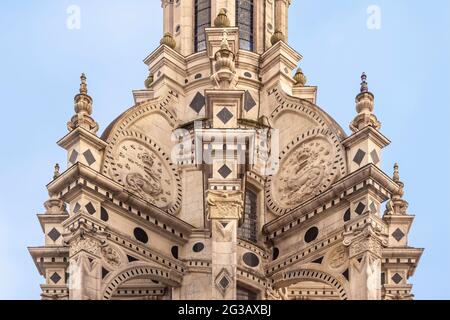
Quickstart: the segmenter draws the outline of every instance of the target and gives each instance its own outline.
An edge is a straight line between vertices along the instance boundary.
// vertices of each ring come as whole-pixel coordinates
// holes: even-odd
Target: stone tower
[[[150,72],[143,89],[134,91],[135,105],[112,122],[100,137],[93,115],[93,100],[89,94],[86,76],[82,74],[80,92],[74,97],[75,113],[68,123],[68,134],[57,143],[68,152],[65,172],[56,165],[54,178],[47,186],[50,198],[45,204],[45,213],[38,215],[45,237],[45,246],[29,248],[31,255],[46,283],[41,286],[44,299],[413,299],[408,278],[413,275],[423,251],[408,245],[408,236],[414,217],[409,215],[397,164],[392,178],[380,169],[383,149],[391,143],[380,131],[381,125],[374,113],[375,101],[363,73],[360,93],[356,97],[356,116],[350,125],[350,136],[324,111],[316,105],[316,87],[307,85],[306,77],[298,66],[302,56],[288,45],[288,10],[291,0],[162,0],[164,31],[160,46],[144,60]]]

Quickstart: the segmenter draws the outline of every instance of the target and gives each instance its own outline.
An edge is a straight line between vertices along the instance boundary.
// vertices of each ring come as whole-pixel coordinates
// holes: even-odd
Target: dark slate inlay
[[[381,273],[381,284],[384,285],[386,284],[386,277],[385,273]]]
[[[341,274],[347,279],[348,282],[349,280],[349,269],[348,269],[346,270]]]
[[[366,207],[361,201],[356,208],[355,211],[358,215],[362,215],[363,214]]]
[[[79,153],[75,150],[73,150],[69,159],[69,162],[73,164],[75,164],[76,160],[77,161]]]
[[[399,242],[401,240],[402,240],[405,235],[402,231],[401,229],[397,228],[392,234],[392,235],[394,238],[395,239]]]
[[[396,274],[395,273],[391,279],[395,282],[394,283],[398,284],[404,279],[400,276],[401,275],[397,273]]]
[[[278,248],[276,246],[273,250],[273,260],[277,260],[279,256],[280,252]]]
[[[227,165],[223,165],[218,171],[219,174],[225,179],[229,177],[229,176],[232,172],[232,171]]]
[[[102,221],[107,222],[109,219],[109,215],[106,209],[102,207],[101,208],[101,212],[100,217]]]
[[[246,265],[253,268],[257,267],[260,263],[260,261],[257,255],[253,254],[255,253],[248,252],[243,255],[243,260]]]
[[[84,152],[83,155],[85,159],[89,166],[90,166],[96,162],[96,160],[91,151],[89,150],[88,150]]]
[[[351,212],[349,208],[344,214],[344,222],[347,222],[351,220]]]
[[[128,255],[127,256],[128,262],[132,263],[131,262],[139,261],[140,260],[132,256]]]
[[[96,213],[96,209],[95,208],[91,202],[90,202],[85,206],[85,210],[86,209],[88,213],[92,215]]]
[[[196,113],[200,113],[201,109],[202,110],[206,103],[205,98],[199,91],[195,96],[190,105],[190,106]]]
[[[378,212],[378,209],[374,202],[372,202],[370,206],[370,212],[374,214]]]
[[[172,256],[176,259],[180,258],[179,257],[179,247],[177,246],[173,246],[171,249]]]
[[[54,284],[56,284],[62,279],[60,275],[59,274],[55,272],[50,278]]]
[[[220,279],[219,284],[224,291],[227,289],[230,284],[230,281],[226,278],[228,277],[223,276],[221,280]]]
[[[110,272],[106,269],[102,267],[102,279],[104,279]]]
[[[60,238],[61,234],[56,228],[53,228],[48,234],[49,238],[53,240],[53,241],[57,241]]]
[[[250,72],[246,72],[245,71],[244,76],[248,78],[252,78],[252,74]]]
[[[200,243],[196,243],[193,247],[193,251],[197,253],[198,253],[204,250],[204,246],[205,247],[203,243],[199,242]]]
[[[245,111],[249,112],[249,111],[253,109],[257,104],[253,98],[250,92],[248,91],[246,91],[245,94],[245,102],[244,107]]]
[[[140,242],[144,243],[144,244],[148,243],[149,239],[147,233],[141,228],[135,228],[134,231],[134,235],[136,239]]]
[[[82,206],[78,203],[76,203],[73,210],[74,213],[78,213],[80,211],[81,207]]]
[[[224,123],[222,124],[226,124],[233,118],[233,114],[227,109],[229,108],[224,107],[217,115],[217,117]]]
[[[359,149],[356,154],[353,160],[356,164],[361,165],[362,162],[366,155],[366,154],[363,150]]]
[[[313,261],[311,262],[317,264],[322,264],[324,257],[321,257],[317,259]]]
[[[377,165],[380,161],[380,159],[377,152],[375,151],[377,150],[373,150],[370,155],[371,155],[372,160],[375,165]]]
[[[317,238],[319,234],[319,229],[316,227],[311,227],[306,233],[304,238],[305,240],[305,242],[309,243],[317,239]]]

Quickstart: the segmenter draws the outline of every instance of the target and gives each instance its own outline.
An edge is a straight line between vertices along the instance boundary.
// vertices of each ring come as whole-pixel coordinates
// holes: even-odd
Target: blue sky
[[[162,13],[159,0],[58,0],[1,0],[0,5],[0,97],[2,113],[0,131],[2,154],[0,158],[0,299],[39,299],[39,285],[43,280],[37,272],[25,247],[43,244],[43,237],[35,214],[43,211],[42,204],[48,197],[44,186],[51,180],[53,163],[65,163],[65,152],[54,143],[66,134],[66,124],[73,112],[73,97],[78,88],[80,72],[87,72],[90,92],[94,99],[94,116],[103,129],[119,114],[132,105],[131,90],[142,88],[147,72],[142,59],[157,46],[162,32]],[[319,87],[318,103],[348,131],[348,123],[355,117],[354,99],[359,87],[359,76],[363,70],[369,75],[369,87],[376,97],[376,114],[383,125],[382,132],[394,142],[384,152],[383,167],[390,174],[394,162],[399,162],[402,180],[406,183],[406,198],[410,203],[410,212],[417,215],[410,237],[410,245],[427,248],[413,281],[417,299],[450,299],[450,205],[448,200],[450,195],[450,104],[450,2],[446,0],[421,1],[417,0],[294,0],[290,10],[290,45],[304,56],[302,67],[311,84]],[[81,30],[69,30],[66,26],[67,8],[74,4],[81,8]],[[381,10],[381,30],[367,29],[367,7],[377,5]]]

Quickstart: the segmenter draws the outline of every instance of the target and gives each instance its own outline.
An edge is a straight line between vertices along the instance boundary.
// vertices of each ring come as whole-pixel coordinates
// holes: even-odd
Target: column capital
[[[242,218],[243,210],[243,193],[239,191],[235,192],[221,192],[209,191],[208,194],[207,199],[209,206],[209,214],[208,218],[211,220],[219,219],[222,220],[239,220]]]

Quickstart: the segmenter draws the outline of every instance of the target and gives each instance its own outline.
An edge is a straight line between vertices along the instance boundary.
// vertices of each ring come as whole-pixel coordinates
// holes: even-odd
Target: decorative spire
[[[56,165],[55,163],[54,170],[54,174],[53,179],[57,179],[60,175],[60,167],[58,163]]]
[[[99,129],[98,125],[91,116],[93,108],[93,102],[92,98],[88,95],[88,91],[86,79],[86,75],[83,73],[80,78],[81,80],[79,94],[76,95],[74,99],[74,109],[76,114],[73,116],[67,126],[69,131],[72,131],[79,127],[81,127],[95,134]]]
[[[307,81],[307,77],[304,74],[301,68],[298,68],[295,75],[294,76],[294,80],[296,81],[296,85],[302,86],[306,86],[305,85]]]
[[[355,133],[369,126],[370,126],[378,130],[381,128],[381,124],[373,113],[374,109],[374,96],[369,90],[367,80],[367,76],[364,72],[361,77],[361,85],[360,92],[356,98],[356,110],[358,114],[350,125],[350,129]]]
[[[169,47],[174,50],[175,50],[176,46],[176,41],[173,37],[171,33],[165,33],[163,37],[160,42],[161,45],[165,45]]]
[[[219,13],[214,21],[214,26],[217,28],[225,28],[230,27],[231,23],[227,15],[227,9],[223,8],[221,9],[220,9]]]

